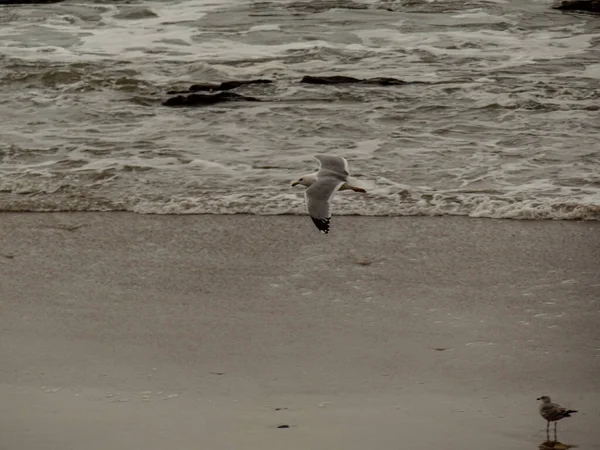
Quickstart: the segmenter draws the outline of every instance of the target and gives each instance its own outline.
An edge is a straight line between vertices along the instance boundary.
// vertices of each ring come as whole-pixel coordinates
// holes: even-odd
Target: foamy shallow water
[[[600,64],[600,22],[596,16],[553,12],[546,1],[292,1],[258,2],[189,0],[117,4],[70,2],[46,6],[6,7],[0,9],[1,104],[4,111],[3,139],[0,143],[0,211],[127,210],[143,213],[209,213],[304,214],[302,190],[290,188],[290,180],[315,169],[314,153],[329,152],[348,157],[353,174],[373,186],[368,195],[343,192],[335,198],[336,214],[387,215],[430,215],[445,214],[524,219],[600,219]],[[239,92],[266,100],[260,103],[234,103],[196,109],[170,109],[160,105],[168,90],[184,88],[195,82],[213,82],[269,77],[275,84],[243,87]],[[313,86],[298,83],[303,75],[340,74],[361,77],[388,76],[433,84],[391,87]]]

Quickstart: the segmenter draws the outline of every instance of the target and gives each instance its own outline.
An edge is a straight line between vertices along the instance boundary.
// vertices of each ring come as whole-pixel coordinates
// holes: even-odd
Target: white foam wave
[[[0,211],[128,211],[144,214],[215,214],[306,215],[303,195],[297,192],[283,193],[258,192],[254,193],[212,193],[209,189],[197,195],[176,195],[168,197],[153,195],[141,195],[115,196],[115,200],[96,196],[92,185],[85,196],[81,189],[74,195],[64,195],[62,187],[49,187],[44,191],[38,181],[35,195],[26,184],[13,183],[11,188],[12,194],[7,194],[6,186],[0,185]],[[334,215],[391,216],[435,216],[448,215],[484,218],[527,220],[600,220],[600,194],[589,195],[578,201],[566,201],[559,197],[515,198],[500,195],[456,193],[456,194],[416,191],[396,188],[367,194],[339,193],[334,200]]]
[[[570,220],[600,220],[600,197],[596,198],[596,204],[586,204],[566,203],[561,199],[527,200],[518,201],[483,195],[475,196],[464,195],[450,196],[441,194],[425,195],[404,191],[384,199],[371,197],[360,197],[348,195],[335,201],[334,215],[393,216],[430,216],[451,215],[484,218],[531,220],[551,219]],[[207,203],[205,199],[186,198],[172,199],[165,203],[142,201],[136,203],[131,210],[138,213],[149,214],[234,214],[243,213],[263,215],[298,214],[305,214],[304,198],[299,195],[281,194],[264,199],[264,203],[258,205],[254,200],[248,201],[247,195],[236,194],[220,198],[216,201]]]

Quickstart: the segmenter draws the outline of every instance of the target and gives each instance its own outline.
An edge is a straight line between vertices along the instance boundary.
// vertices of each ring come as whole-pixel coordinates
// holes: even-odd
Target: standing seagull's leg
[[[555,421],[554,424],[554,442],[557,442],[557,425],[558,421]]]
[[[547,425],[546,432],[547,442],[551,441],[550,440],[550,430],[549,432],[550,425],[550,421],[547,421]]]

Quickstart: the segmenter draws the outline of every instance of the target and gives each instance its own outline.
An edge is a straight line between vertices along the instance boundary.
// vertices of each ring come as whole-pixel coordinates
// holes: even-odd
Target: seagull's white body
[[[347,190],[351,190],[356,192],[365,193],[367,192],[363,187],[359,186],[359,181],[352,177],[348,177],[346,182],[340,186],[339,191]],[[314,172],[309,174],[304,175],[292,184],[292,186],[301,185],[309,187],[317,181],[318,172]]]
[[[333,195],[339,190],[352,190],[356,192],[366,192],[366,190],[356,185],[356,180],[349,177],[348,164],[347,160],[342,157],[323,155],[316,155],[315,158],[320,162],[320,168],[318,172],[305,175],[296,181],[291,186],[302,185],[306,186],[305,195],[308,212],[316,227],[323,233],[328,234],[330,227],[331,214],[330,211],[330,201]]]

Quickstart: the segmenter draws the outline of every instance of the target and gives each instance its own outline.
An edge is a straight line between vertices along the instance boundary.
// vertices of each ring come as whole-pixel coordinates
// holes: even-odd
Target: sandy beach
[[[587,450],[600,448],[600,222],[508,221],[454,217],[334,217],[331,236],[321,236],[306,216],[148,216],[125,213],[2,214],[0,218],[0,448],[8,450],[187,450],[364,449],[463,450],[535,450],[545,439],[545,423],[539,415],[537,397],[544,395],[580,413],[559,423],[559,441]]]

